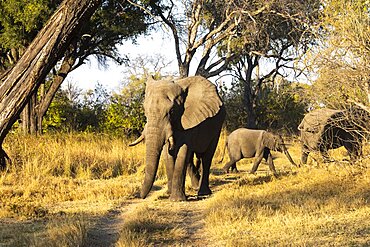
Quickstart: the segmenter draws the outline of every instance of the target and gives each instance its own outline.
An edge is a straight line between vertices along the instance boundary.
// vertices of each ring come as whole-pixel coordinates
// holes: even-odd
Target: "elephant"
[[[343,146],[347,150],[351,160],[355,159],[362,154],[362,139],[363,137],[361,133],[359,121],[362,117],[359,115],[360,111],[340,110],[325,108],[314,110],[306,114],[298,127],[302,144],[301,164],[306,164],[308,156],[311,151],[319,151],[323,157],[325,162],[329,160],[327,152],[330,149],[335,149]]]
[[[156,175],[162,149],[164,153],[168,183],[168,192],[170,196],[170,200],[177,201],[181,201],[186,200],[185,189],[185,180],[186,168],[198,184],[198,196],[208,195],[212,193],[209,187],[209,176],[211,163],[217,146],[222,127],[226,114],[225,107],[220,97],[214,84],[205,78],[198,76],[184,78],[175,80],[166,79],[158,80],[151,78],[147,80],[145,92],[144,107],[145,114],[147,121],[142,136],[129,145],[134,145],[145,139],[146,154],[145,161],[146,165],[145,170],[145,176],[140,195],[141,198],[145,198],[150,191],[154,182]],[[194,166],[193,158],[195,154],[200,161],[202,167],[199,169]],[[202,173],[196,177],[198,171]]]
[[[272,133],[264,130],[259,130],[240,128],[231,133],[227,138],[223,151],[223,154],[220,163],[222,162],[225,152],[226,147],[229,155],[229,162],[227,162],[223,168],[224,172],[228,174],[230,166],[232,171],[237,171],[236,162],[244,158],[250,158],[255,157],[254,164],[252,168],[251,173],[255,173],[257,170],[259,165],[263,158],[268,162],[269,168],[275,176],[277,173],[273,161],[271,150],[275,151],[284,152],[288,159],[292,165],[297,166],[291,157],[287,149],[281,136]]]

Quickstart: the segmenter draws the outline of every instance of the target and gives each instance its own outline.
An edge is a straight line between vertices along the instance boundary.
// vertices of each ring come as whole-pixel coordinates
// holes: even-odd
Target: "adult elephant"
[[[205,78],[197,76],[171,81],[173,80],[160,80],[156,81],[151,78],[147,81],[145,93],[144,108],[147,121],[143,134],[134,144],[145,138],[146,152],[146,161],[145,176],[140,196],[144,199],[151,189],[155,179],[159,162],[161,152],[164,145],[168,146],[166,153],[166,169],[168,180],[168,191],[170,195],[170,199],[175,201],[186,200],[185,191],[185,179],[186,169],[189,165],[193,165],[193,160],[194,153],[200,160],[202,165],[198,190],[198,196],[212,194],[209,185],[209,175],[211,163],[216,149],[222,126],[226,115],[224,106],[219,96],[215,86]],[[198,169],[189,169],[189,171],[195,171]]]
[[[298,127],[302,144],[302,148],[301,163],[306,164],[309,153],[313,151],[320,151],[325,161],[329,159],[327,152],[330,149],[334,149],[343,146],[345,147],[349,154],[351,159],[355,159],[362,154],[362,136],[359,121],[362,117],[359,113],[359,111],[340,110],[336,110],[325,108],[321,108],[307,113]]]
[[[231,133],[227,138],[222,157],[221,162],[225,153],[225,149],[227,148],[229,156],[229,162],[227,162],[223,168],[224,172],[229,172],[229,169],[237,171],[236,162],[244,158],[250,158],[255,157],[254,164],[252,168],[251,173],[255,173],[257,170],[259,165],[263,158],[267,161],[270,169],[274,174],[277,174],[276,171],[271,153],[271,150],[276,151],[283,152],[291,163],[292,165],[296,166],[287,149],[281,136],[272,133],[264,130],[256,130],[243,128],[239,128]]]

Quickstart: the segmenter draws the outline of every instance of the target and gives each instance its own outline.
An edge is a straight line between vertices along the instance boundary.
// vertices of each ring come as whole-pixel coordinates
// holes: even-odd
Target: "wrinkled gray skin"
[[[209,187],[209,175],[212,159],[217,145],[223,122],[225,118],[225,109],[214,85],[207,79],[197,76],[172,81],[168,80],[153,81],[153,79],[148,79],[146,87],[144,105],[147,122],[142,136],[131,145],[137,144],[141,138],[145,138],[146,151],[146,163],[145,176],[140,196],[144,199],[151,189],[155,179],[162,149],[166,152],[164,154],[168,183],[168,191],[170,195],[170,199],[175,201],[186,200],[185,191],[185,176],[187,167],[192,179],[192,184],[198,187],[198,195],[208,195],[212,193]],[[201,162],[201,169],[196,168],[193,161],[194,154],[198,157]],[[196,175],[199,169],[201,172],[200,177]]]
[[[285,145],[281,136],[273,134],[267,131],[263,130],[255,130],[243,128],[239,128],[231,133],[227,138],[225,147],[228,151],[230,161],[226,163],[223,169],[225,172],[229,172],[229,167],[233,171],[237,171],[236,162],[244,158],[250,158],[255,157],[254,164],[251,173],[255,173],[257,170],[259,165],[263,158],[267,161],[270,170],[276,175],[276,172],[271,153],[271,150],[275,151],[284,152],[287,157],[292,165],[296,166],[289,153]]]
[[[311,151],[320,151],[323,157],[325,162],[329,161],[329,157],[327,151],[330,149],[335,149],[344,146],[350,156],[351,160],[355,159],[362,154],[362,137],[359,131],[355,131],[359,127],[352,122],[351,118],[345,117],[346,112],[342,110],[336,110],[325,108],[321,109],[318,109],[306,114],[302,121],[298,127],[302,143],[302,148],[301,163],[306,165],[308,156]]]

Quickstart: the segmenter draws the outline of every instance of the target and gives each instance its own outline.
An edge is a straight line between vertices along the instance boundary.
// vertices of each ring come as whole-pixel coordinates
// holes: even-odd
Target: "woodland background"
[[[104,132],[126,135],[139,134],[145,121],[141,107],[146,75],[183,77],[190,75],[190,65],[196,68],[194,73],[211,79],[217,84],[228,110],[227,130],[232,130],[238,127],[258,128],[297,133],[296,127],[307,111],[319,107],[345,108],[352,104],[365,106],[369,105],[368,65],[369,33],[368,1],[255,1],[224,2],[212,1],[177,1],[122,2],[116,1],[104,1],[91,19],[72,41],[67,50],[49,74],[33,93],[20,117],[19,124],[26,133],[54,131],[83,131]],[[0,21],[0,71],[6,72],[19,58],[61,1],[27,1],[13,0],[1,2]],[[127,71],[122,79],[122,88],[115,92],[108,91],[102,84],[84,92],[76,83],[69,81],[61,88],[67,74],[88,61],[93,55],[103,67],[110,60],[127,65]],[[178,68],[178,73],[167,75],[164,68],[170,63],[159,54],[131,58],[117,51],[117,46],[128,40],[136,40],[138,36],[158,31],[167,32],[173,36]]]
[[[0,246],[175,246],[180,244],[192,246],[370,246],[370,168],[368,140],[364,139],[364,157],[351,163],[343,147],[329,152],[334,162],[324,163],[319,153],[311,153],[307,166],[291,167],[283,154],[273,153],[278,175],[273,177],[266,166],[261,165],[255,175],[249,174],[252,158],[238,162],[239,174],[223,174],[218,163],[228,132],[240,127],[267,129],[284,134],[292,158],[297,162],[300,157],[300,143],[297,137],[297,127],[306,112],[319,107],[342,109],[357,106],[369,112],[370,100],[369,70],[370,50],[370,1],[360,0],[233,0],[229,1],[113,0],[0,0],[0,167],[4,168],[0,173]],[[195,200],[195,191],[185,182],[190,201],[178,203],[169,201],[166,192],[167,183],[164,165],[160,164],[156,182],[148,198],[143,200],[137,198],[144,175],[145,164],[143,143],[131,148],[127,144],[139,135],[145,123],[142,106],[146,77],[150,74],[160,77],[183,77],[202,74],[216,84],[225,103],[228,115],[211,168],[210,183],[213,195],[205,200]],[[100,83],[88,91],[72,81],[65,81],[66,75],[93,57],[103,66],[112,61],[127,67],[121,88],[113,93]],[[161,54],[131,57],[117,49],[126,40],[135,40],[152,32],[164,32],[173,37],[177,72],[169,74],[165,69],[170,64]],[[55,30],[47,39],[42,35]],[[24,62],[33,55],[37,60]],[[56,48],[48,49],[55,42]]]

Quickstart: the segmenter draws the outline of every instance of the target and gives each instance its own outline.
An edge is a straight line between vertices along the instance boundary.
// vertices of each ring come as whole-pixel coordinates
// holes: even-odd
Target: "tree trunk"
[[[37,126],[39,134],[42,134],[42,120],[46,113],[56,93],[67,76],[70,71],[71,71],[76,60],[76,57],[74,53],[74,47],[70,47],[70,49],[67,53],[64,58],[61,66],[58,72],[53,78],[52,82],[46,93],[42,96],[38,105],[37,106],[36,112]]]
[[[251,87],[252,79],[252,73],[255,66],[253,63],[251,58],[247,58],[247,63],[248,65],[244,82],[244,86],[243,99],[244,107],[246,111],[247,115],[246,124],[247,122],[247,128],[255,129],[256,127],[256,115],[254,109],[254,100],[255,100],[252,93],[252,85]]]
[[[8,157],[2,147],[3,142],[11,127],[17,119],[22,110],[33,94],[34,94],[38,87],[44,80],[51,69],[64,54],[70,44],[73,37],[77,35],[84,23],[91,17],[95,10],[99,7],[101,0],[65,0],[39,33],[13,68],[2,80],[0,87],[0,166],[4,168]]]
[[[35,92],[31,97],[30,99],[23,109],[22,113],[20,115],[22,131],[26,134],[33,134],[37,133],[38,125],[37,127],[36,116],[36,111],[35,109],[37,105],[37,92]]]

